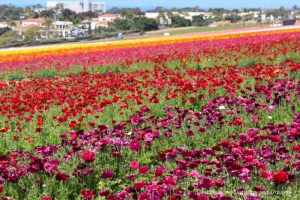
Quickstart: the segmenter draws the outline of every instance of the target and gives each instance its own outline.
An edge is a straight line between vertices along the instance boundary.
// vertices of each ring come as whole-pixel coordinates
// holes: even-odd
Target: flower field
[[[293,200],[300,199],[300,29],[290,29],[187,36],[123,41],[92,44],[68,45],[0,51],[0,196],[3,200],[16,199],[36,199],[49,200],[60,199],[110,200],[135,199],[146,200],[171,199],[217,200],[242,199],[249,200],[270,199]]]

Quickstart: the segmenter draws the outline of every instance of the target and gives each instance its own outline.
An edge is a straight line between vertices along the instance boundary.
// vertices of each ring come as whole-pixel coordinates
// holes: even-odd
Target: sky
[[[147,9],[154,8],[157,6],[161,6],[169,8],[176,7],[189,7],[198,6],[205,9],[208,8],[213,7],[236,8],[252,7],[269,8],[274,8],[282,6],[287,7],[291,7],[295,5],[300,6],[300,0],[103,0],[107,5],[108,9],[115,6],[120,7],[139,7],[143,9]],[[19,6],[23,6],[35,4],[39,3],[44,6],[46,6],[46,0],[0,0],[0,4],[13,4]]]

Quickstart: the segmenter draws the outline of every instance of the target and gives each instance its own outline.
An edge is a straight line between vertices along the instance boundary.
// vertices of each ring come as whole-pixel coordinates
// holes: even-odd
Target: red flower
[[[58,172],[56,175],[56,179],[60,181],[64,181],[69,179],[70,178],[69,175],[66,174],[61,172]]]
[[[148,166],[141,166],[139,169],[139,173],[142,174],[146,174],[150,172],[148,171],[150,171]]]
[[[145,182],[135,182],[134,184],[134,188],[137,189],[143,189],[141,188],[145,187],[146,183],[145,185]]]
[[[275,172],[273,174],[273,181],[277,184],[283,183],[287,182],[288,178],[288,173],[286,171],[282,170],[283,171]]]
[[[130,162],[130,167],[133,169],[138,169],[139,167],[139,162],[135,160],[134,160]]]
[[[91,190],[87,189],[85,189],[81,191],[81,193],[83,197],[84,200],[93,200],[95,195],[95,192]]]
[[[0,195],[3,191],[4,190],[2,185],[0,185]]]
[[[84,151],[82,155],[82,159],[87,162],[89,162],[89,163],[94,161],[96,157],[96,154],[90,151]]]

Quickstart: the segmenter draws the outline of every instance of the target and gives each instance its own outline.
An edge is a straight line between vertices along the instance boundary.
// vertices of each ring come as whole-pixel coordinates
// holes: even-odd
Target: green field
[[[181,34],[195,33],[202,32],[218,31],[225,30],[239,29],[255,27],[265,26],[265,24],[249,24],[247,25],[231,25],[215,27],[206,27],[208,26],[202,27],[193,27],[185,29],[176,29],[169,31],[165,31],[168,32],[172,35]],[[153,34],[155,35],[162,35],[165,33],[163,32],[155,33]]]

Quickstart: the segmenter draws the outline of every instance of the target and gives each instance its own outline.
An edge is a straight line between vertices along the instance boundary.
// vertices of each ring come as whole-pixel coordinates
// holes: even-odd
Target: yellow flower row
[[[118,41],[104,42],[99,43],[77,44],[70,44],[51,46],[35,47],[16,49],[0,50],[0,62],[19,60],[22,60],[34,57],[55,56],[59,56],[69,54],[89,52],[98,51],[106,51],[115,49],[130,48],[153,45],[171,43],[184,42],[204,40],[224,39],[228,38],[259,35],[280,33],[289,32],[300,32],[300,29],[291,27],[291,28],[280,29],[264,30],[255,30],[240,32],[218,33],[212,34],[208,34],[189,36],[183,36],[163,37],[155,38],[139,39]]]

